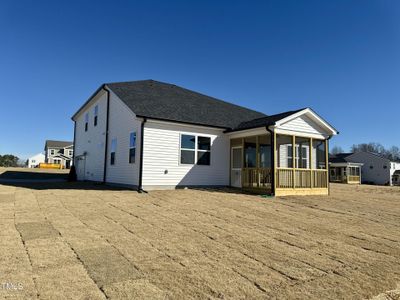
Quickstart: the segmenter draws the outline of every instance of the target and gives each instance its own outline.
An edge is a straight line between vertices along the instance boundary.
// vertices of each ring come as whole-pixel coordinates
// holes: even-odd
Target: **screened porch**
[[[315,193],[324,194],[328,194],[328,166],[327,162],[328,144],[326,140],[315,139],[290,135],[272,134],[265,134],[231,139],[231,185],[237,187],[250,190],[256,190],[277,195],[294,194],[311,194]]]
[[[330,166],[330,181],[332,182],[352,184],[361,184],[361,170],[362,164],[350,163],[345,164],[343,163],[332,163]]]

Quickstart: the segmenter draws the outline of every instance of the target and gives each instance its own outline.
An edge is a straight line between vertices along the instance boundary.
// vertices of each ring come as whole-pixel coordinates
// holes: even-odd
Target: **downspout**
[[[109,126],[109,117],[110,99],[110,91],[107,89],[105,83],[102,88],[107,94],[107,103],[106,122],[105,141],[104,163],[103,180],[104,185],[106,182],[107,163],[108,148],[108,144]]]
[[[276,177],[275,170],[275,156],[274,158],[275,150],[275,145],[274,132],[267,126],[266,128],[268,132],[270,132],[271,151],[271,174],[272,172],[271,181],[271,195],[274,196],[275,196],[275,175]]]
[[[76,136],[76,122],[74,119],[74,127],[73,142],[73,149],[72,164],[70,167],[72,167],[72,165],[75,166],[75,144],[76,140],[75,142]]]
[[[329,141],[332,137],[332,135],[329,135],[327,139],[326,140],[327,146],[326,148],[328,153],[326,154],[327,160],[326,164],[327,166],[327,179],[328,183],[327,181],[328,187],[328,195],[330,195],[330,175],[329,158]]]
[[[143,175],[143,154],[144,136],[144,127],[147,120],[147,118],[143,118],[143,120],[141,124],[141,128],[140,145],[140,151],[139,174],[138,187],[137,191],[140,193],[144,192],[147,193],[144,189],[143,191],[142,179]]]

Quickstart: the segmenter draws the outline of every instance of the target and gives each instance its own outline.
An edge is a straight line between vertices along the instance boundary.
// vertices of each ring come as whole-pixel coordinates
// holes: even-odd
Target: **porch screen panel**
[[[327,169],[326,164],[326,150],[325,145],[326,141],[324,140],[313,140],[312,151],[313,151],[313,155],[312,168],[315,169]]]
[[[269,136],[265,135],[261,135],[263,136],[259,136],[259,159],[260,167],[263,168],[271,168],[272,163],[271,162],[271,147],[270,140]]]
[[[232,168],[237,169],[243,168],[242,167],[242,149],[240,148],[233,148],[232,153]]]
[[[310,152],[310,139],[308,138],[301,137],[297,137],[295,138],[296,148],[296,152],[295,150],[296,156],[295,162],[296,164],[296,168],[310,169],[310,163],[309,159],[310,155],[309,150]]]
[[[293,168],[293,163],[292,138],[291,136],[281,135],[277,135],[276,140],[277,162],[277,167],[280,168]]]
[[[257,150],[256,143],[256,138],[254,137],[248,137],[250,138],[245,138],[244,153],[244,167],[247,168],[255,168],[257,167],[256,150]]]

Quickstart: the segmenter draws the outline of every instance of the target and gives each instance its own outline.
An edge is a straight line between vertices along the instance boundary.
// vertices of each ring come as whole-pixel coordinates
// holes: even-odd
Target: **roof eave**
[[[293,118],[295,118],[298,116],[300,116],[306,113],[310,113],[311,114],[331,132],[332,133],[328,135],[331,136],[333,136],[339,134],[339,131],[337,130],[331,125],[321,117],[313,110],[311,108],[307,107],[307,108],[301,110],[297,112],[279,120],[275,122],[275,126],[279,126],[284,123],[287,122]]]
[[[72,121],[75,121],[76,116],[83,110],[86,106],[101,90],[105,90],[107,86],[106,84],[102,84],[88,99],[74,114],[71,118]]]
[[[186,124],[195,126],[199,126],[213,128],[219,129],[223,130],[223,129],[227,130],[228,128],[226,127],[215,125],[206,124],[202,123],[198,123],[183,121],[174,120],[170,119],[160,118],[149,116],[143,115],[139,115],[139,114],[135,116],[139,118],[145,118],[148,120],[153,120],[167,122],[175,123],[180,124]]]

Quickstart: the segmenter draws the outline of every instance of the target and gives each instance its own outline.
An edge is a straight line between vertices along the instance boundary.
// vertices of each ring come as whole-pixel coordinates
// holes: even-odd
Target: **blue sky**
[[[45,139],[73,140],[73,125],[70,117],[101,83],[108,82],[147,79],[153,79],[172,83],[270,114],[310,106],[340,131],[340,135],[332,139],[331,145],[340,145],[346,150],[354,143],[375,141],[387,146],[400,145],[400,1],[375,1],[301,1],[288,1],[17,1],[2,1],[0,5],[0,110],[0,154],[12,153],[24,158],[43,150]]]

